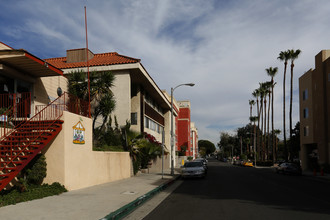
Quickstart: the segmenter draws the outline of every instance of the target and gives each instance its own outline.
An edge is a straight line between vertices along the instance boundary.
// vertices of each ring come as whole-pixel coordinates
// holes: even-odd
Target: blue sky
[[[170,88],[182,83],[195,82],[195,87],[181,87],[174,91],[177,100],[191,100],[192,118],[198,128],[200,139],[206,139],[218,143],[220,131],[232,131],[248,123],[249,111],[248,99],[252,99],[251,93],[263,82],[269,80],[264,69],[279,66],[279,72],[275,79],[277,83],[275,90],[275,128],[282,129],[282,99],[283,63],[277,60],[279,52],[288,49],[301,49],[302,53],[296,62],[294,74],[294,95],[293,104],[294,123],[299,120],[298,97],[298,78],[309,69],[314,67],[314,57],[321,49],[329,49],[329,39],[330,1],[326,0],[313,1],[309,0],[248,0],[160,0],[156,1],[138,0],[96,0],[92,1],[72,0],[53,1],[49,0],[18,0],[14,1],[0,0],[2,12],[0,16],[0,40],[16,49],[23,48],[41,58],[47,58],[65,56],[67,49],[81,48],[85,46],[84,19],[84,6],[87,5],[89,47],[94,53],[111,52],[115,51],[121,54],[139,59],[161,89],[171,90]],[[287,91],[289,91],[289,77],[287,77]]]

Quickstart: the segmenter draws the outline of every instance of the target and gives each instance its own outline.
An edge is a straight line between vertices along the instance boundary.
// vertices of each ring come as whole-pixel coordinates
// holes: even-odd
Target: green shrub
[[[106,145],[98,146],[93,146],[93,150],[96,151],[113,151],[120,152],[124,152],[124,150],[122,146],[121,145],[119,146],[111,146],[104,144]]]
[[[132,157],[133,168],[133,172],[135,176],[140,169],[141,165],[141,159],[138,155],[135,159],[133,158]]]
[[[0,194],[0,207],[21,202],[37,199],[43,198],[49,196],[56,195],[68,191],[62,185],[58,183],[54,183],[50,185],[46,184],[41,184],[43,180],[46,176],[47,168],[46,159],[43,154],[38,154],[22,171],[22,178],[19,179],[18,185],[14,186],[11,190],[2,190]]]
[[[23,170],[28,185],[41,185],[41,184],[46,176],[47,174],[47,168],[46,157],[42,154],[38,154],[24,169],[24,172]]]
[[[62,193],[67,191],[64,186],[56,182],[50,185],[46,184],[40,185],[30,185],[29,187],[29,191],[21,192],[16,188],[11,189],[13,190],[6,191],[2,191],[0,195],[0,207],[4,206],[18,203],[46,197],[54,195],[58,195]]]

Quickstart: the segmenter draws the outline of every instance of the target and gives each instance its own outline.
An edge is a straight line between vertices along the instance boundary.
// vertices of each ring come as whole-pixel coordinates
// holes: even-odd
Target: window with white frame
[[[155,131],[160,134],[162,133],[164,128],[163,127],[163,126],[159,124],[155,121],[150,118],[149,118],[145,116],[144,120],[145,124],[144,126],[149,129]]]

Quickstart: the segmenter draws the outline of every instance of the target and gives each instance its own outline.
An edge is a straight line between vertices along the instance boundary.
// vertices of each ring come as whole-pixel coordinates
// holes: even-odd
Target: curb
[[[160,192],[165,189],[169,186],[173,184],[180,176],[181,175],[177,175],[177,176],[165,183],[159,186],[145,194],[139,197],[133,201],[120,208],[113,212],[112,212],[100,220],[116,220],[120,219],[124,217],[133,211],[145,202]]]

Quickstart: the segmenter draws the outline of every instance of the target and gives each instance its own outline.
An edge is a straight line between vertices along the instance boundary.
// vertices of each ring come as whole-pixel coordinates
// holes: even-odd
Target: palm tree
[[[291,142],[292,138],[292,102],[293,94],[292,96],[293,90],[293,74],[294,62],[298,57],[301,52],[301,50],[293,50],[293,49],[288,51],[290,55],[291,65],[291,72],[290,89],[290,110],[289,114],[290,126],[290,149],[289,153],[290,157],[290,160],[292,160],[292,152],[291,152],[293,148],[292,141]]]
[[[93,121],[93,131],[96,135],[96,121],[99,116],[101,116],[103,121],[102,122],[102,129],[107,121],[108,121],[110,113],[114,110],[115,106],[115,102],[111,88],[113,84],[115,77],[109,70],[104,72],[91,72],[90,77],[90,88],[91,102]],[[83,71],[73,71],[68,76],[68,83],[69,93],[75,95],[80,98],[87,101],[88,100],[87,73]]]
[[[286,140],[286,133],[285,114],[285,87],[286,73],[288,60],[290,59],[290,53],[287,51],[281,51],[278,57],[279,60],[284,61],[284,68],[283,85],[283,129],[284,147],[284,153],[286,160],[288,156],[288,152]]]
[[[100,101],[105,94],[112,94],[112,92],[110,88],[112,88],[114,84],[115,77],[110,71],[107,71],[103,72],[92,72],[90,75],[91,98],[91,100]]]
[[[98,117],[98,116],[102,116],[102,124],[100,127],[100,128],[102,131],[105,125],[108,121],[109,117],[111,113],[115,108],[115,101],[112,93],[105,93],[100,100],[98,105],[95,108],[94,112],[93,125],[94,130],[95,128],[95,124]],[[95,130],[94,131],[95,133]]]
[[[86,93],[87,89],[87,84],[86,73],[82,71],[74,71],[67,75],[68,81],[68,92],[71,94],[76,96],[81,99],[85,100],[87,99],[88,101],[88,97],[86,97],[86,94],[89,95]]]
[[[263,83],[263,85],[265,94],[264,101],[264,140],[263,144],[264,148],[264,157],[267,161],[268,150],[268,146],[266,146],[267,136],[265,136],[269,133],[269,130],[267,134],[266,130],[267,126],[267,122],[268,120],[268,125],[269,123],[269,116],[268,119],[267,121],[267,117],[267,94],[270,98],[270,87],[268,82],[267,82]],[[269,115],[269,110],[268,112],[268,117]]]
[[[273,68],[274,67],[269,67],[266,71],[269,77],[270,75],[271,79],[271,96],[272,94],[271,100],[271,104],[272,124],[272,143],[273,155],[273,159],[274,161],[275,153],[275,145],[274,128],[274,87],[275,83],[274,82],[274,78],[278,71],[278,69],[277,67]]]
[[[260,83],[260,89],[263,99],[263,104],[264,106],[262,110],[263,119],[262,120],[263,124],[262,125],[262,129],[261,129],[263,133],[262,140],[263,154],[263,158],[266,159],[267,159],[268,145],[267,147],[266,145],[266,140],[267,131],[266,133],[267,125],[267,121],[269,126],[269,116],[267,120],[267,96],[270,97],[270,82],[263,82],[265,83]],[[269,115],[269,107],[268,109],[268,117]],[[267,148],[266,150],[266,146]],[[268,132],[269,134],[269,131]]]
[[[259,101],[260,93],[259,89],[255,89],[253,93],[252,94],[255,99],[256,97],[257,109],[258,123],[258,128],[259,126],[259,121],[260,117],[259,108]]]
[[[249,100],[250,110],[250,117],[252,117],[252,106],[255,105],[255,100]]]
[[[255,106],[255,100],[249,100],[250,110],[250,119],[252,116],[252,108],[254,104]],[[251,127],[250,141],[252,138],[252,132],[253,134],[252,129]]]
[[[251,124],[253,121],[254,133],[253,131],[254,136],[253,141],[254,150],[255,160],[255,167],[256,165],[256,155],[257,157],[256,152],[256,127],[255,123],[258,119],[258,116],[251,116],[250,119]]]
[[[270,144],[269,130],[270,118],[270,112],[271,96],[271,90],[272,86],[271,81],[267,81],[269,82],[266,82],[266,86],[268,97],[268,105],[267,122],[267,151],[266,155],[268,159]],[[266,132],[265,133],[266,135]]]
[[[256,147],[259,155],[260,150],[259,145],[259,129],[260,131],[259,126],[260,118],[259,103],[260,91],[259,89],[255,89],[252,94],[255,99],[256,97],[257,107],[257,121],[258,133],[256,134],[257,136],[256,141],[257,139],[257,143]]]
[[[278,135],[282,132],[278,129],[274,130],[273,132],[275,135],[275,152],[273,156],[273,164],[275,163],[277,159],[278,147],[278,140],[277,135]]]
[[[264,121],[266,117],[266,114],[264,119],[264,111],[263,105],[264,103],[266,109],[266,101],[265,103],[266,95],[267,91],[266,90],[265,83],[259,83],[260,87],[259,89],[260,95],[260,111],[259,111],[261,115],[261,131],[263,134],[261,134],[261,138],[262,154],[262,159],[264,159],[265,146],[264,144],[264,133],[265,135],[264,128],[267,126],[264,126]]]

